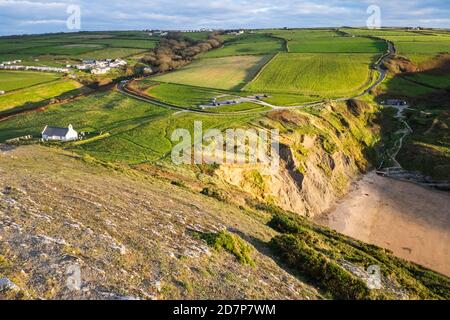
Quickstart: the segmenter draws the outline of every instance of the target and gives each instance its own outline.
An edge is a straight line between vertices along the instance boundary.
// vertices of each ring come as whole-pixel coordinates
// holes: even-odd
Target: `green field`
[[[309,54],[281,53],[275,59],[270,62],[258,77],[245,87],[245,90],[256,92],[283,93],[310,95],[316,95],[324,98],[328,98],[353,95],[361,92],[370,84],[373,79],[373,73],[370,68],[371,63],[376,59],[376,56],[368,54]]]
[[[252,79],[255,75],[268,60],[268,56],[232,56],[230,57],[199,59],[179,70],[153,78],[158,81],[218,89],[231,90],[236,90],[241,88]]]
[[[86,152],[103,160],[136,163],[166,158],[170,153],[172,148],[171,136],[173,131],[179,128],[193,130],[194,121],[202,121],[204,130],[210,128],[227,129],[225,128],[244,126],[249,121],[256,119],[256,115],[214,116],[195,114],[179,113],[144,102],[129,98],[117,92],[101,92],[61,105],[55,105],[41,112],[33,112],[14,117],[6,121],[0,122],[0,141],[29,134],[39,137],[41,131],[46,125],[65,126],[71,124],[80,132],[84,131],[96,135],[103,134],[104,139],[96,140],[80,145],[74,145],[75,150]]]
[[[126,32],[90,32],[25,36],[21,36],[4,38],[0,38],[0,61],[4,61],[20,59],[26,64],[36,65],[35,59],[39,59],[39,64],[54,66],[62,66],[68,63],[73,63],[73,59],[78,59],[91,58],[95,59],[122,58],[131,56],[154,48],[159,41],[158,37],[149,36],[148,32],[136,31],[130,31]]]
[[[81,87],[80,83],[71,80],[61,79],[49,83],[45,83],[11,92],[0,96],[0,111],[4,111],[18,107],[26,107],[39,102],[63,95],[69,95]]]
[[[0,91],[6,91],[6,92],[23,88],[35,85],[41,83],[52,81],[57,79],[61,76],[56,74],[50,73],[46,73],[27,71],[14,71],[0,70]]]
[[[219,57],[243,55],[264,55],[273,54],[281,51],[285,51],[283,41],[279,39],[262,34],[247,34],[249,35],[235,36],[230,39],[225,43],[223,48],[217,49],[206,53],[201,56],[205,58]]]
[[[386,43],[382,41],[377,41],[372,39],[364,38],[337,37],[326,39],[318,39],[310,40],[294,41],[289,43],[289,52],[298,53],[382,53],[386,51],[387,47]]]
[[[175,105],[185,107],[197,108],[200,104],[206,104],[210,103],[212,98],[224,94],[222,91],[213,90],[204,88],[175,84],[165,83],[158,83],[150,82],[149,84],[151,87],[145,91],[147,94],[159,100]]]

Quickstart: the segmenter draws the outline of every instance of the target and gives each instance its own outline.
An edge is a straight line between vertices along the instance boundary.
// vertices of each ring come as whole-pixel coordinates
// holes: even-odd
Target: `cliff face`
[[[263,166],[257,166],[222,165],[216,173],[226,181],[246,192],[254,198],[280,206],[284,209],[306,216],[314,216],[328,209],[339,198],[347,193],[352,181],[369,168],[368,156],[371,149],[379,139],[371,120],[376,109],[368,104],[360,101],[351,101],[347,103],[330,103],[323,109],[280,110],[270,113],[267,117],[260,121],[260,125],[269,128],[278,128],[280,132],[279,170],[275,173],[270,175],[264,175]]]

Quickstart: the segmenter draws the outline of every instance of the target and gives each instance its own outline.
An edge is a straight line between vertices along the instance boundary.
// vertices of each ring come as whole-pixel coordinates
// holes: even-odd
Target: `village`
[[[93,74],[99,75],[100,74],[105,74],[109,72],[113,69],[121,68],[127,65],[126,61],[122,59],[110,59],[102,60],[86,59],[82,60],[82,64],[76,65],[74,67],[79,70],[85,71],[89,71]],[[67,65],[68,68],[72,67],[71,65]]]

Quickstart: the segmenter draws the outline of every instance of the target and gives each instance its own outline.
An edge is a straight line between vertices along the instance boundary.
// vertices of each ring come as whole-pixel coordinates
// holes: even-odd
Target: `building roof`
[[[65,137],[69,131],[69,128],[65,128],[49,126],[46,126],[42,133],[42,135],[50,136],[54,136]]]

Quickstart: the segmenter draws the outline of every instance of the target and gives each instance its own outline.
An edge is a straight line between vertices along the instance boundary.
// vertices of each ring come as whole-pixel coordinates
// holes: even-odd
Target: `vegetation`
[[[141,61],[152,66],[154,70],[161,73],[175,69],[185,65],[192,61],[197,55],[211,50],[220,46],[222,42],[221,38],[212,35],[206,40],[195,40],[185,36],[181,33],[169,33],[164,39],[163,38],[154,50],[143,57]]]
[[[229,56],[248,55],[267,55],[274,54],[281,51],[285,51],[284,47],[284,43],[282,39],[271,37],[265,34],[247,34],[245,35],[236,36],[227,40],[222,48],[207,52],[200,57],[205,58],[213,58]]]
[[[80,93],[81,84],[75,81],[66,79],[61,79],[47,83],[43,83],[39,85],[14,91],[0,96],[0,112],[5,111],[9,111],[16,108],[23,109],[23,110],[30,109],[36,106],[44,105],[54,98],[62,98],[71,96]]]
[[[361,92],[374,80],[370,66],[375,56],[371,55],[355,54],[357,55],[347,54],[285,54],[281,53],[265,68],[261,74],[245,87],[245,90],[257,92],[269,92],[293,94],[316,95],[327,98],[353,95]]]
[[[237,90],[241,88],[247,83],[252,80],[255,75],[267,61],[269,57],[263,56],[233,56],[228,57],[205,59],[199,59],[179,70],[159,76],[155,77],[155,80],[164,82],[182,84],[203,87],[228,90]]]
[[[323,227],[318,226],[297,215],[286,212],[280,213],[280,208],[268,224],[282,234],[273,238],[270,243],[275,255],[279,256],[281,260],[296,271],[299,275],[307,277],[313,281],[318,283],[335,298],[348,299],[391,299],[406,294],[409,298],[432,299],[447,299],[450,295],[450,279],[416,265],[395,257],[389,252],[383,249],[354,240]],[[381,268],[382,289],[370,290],[366,283],[361,277],[359,270],[365,270],[372,265],[377,265]]]
[[[49,82],[58,79],[60,76],[56,74],[50,73],[33,72],[21,71],[10,71],[2,70],[0,73],[0,90],[6,92],[23,88],[28,87],[42,83]]]
[[[211,246],[217,250],[225,250],[236,256],[239,262],[245,265],[254,266],[256,265],[252,257],[252,248],[246,243],[236,235],[226,231],[221,231],[217,233],[202,233],[193,231],[194,235],[203,240],[210,246]]]

